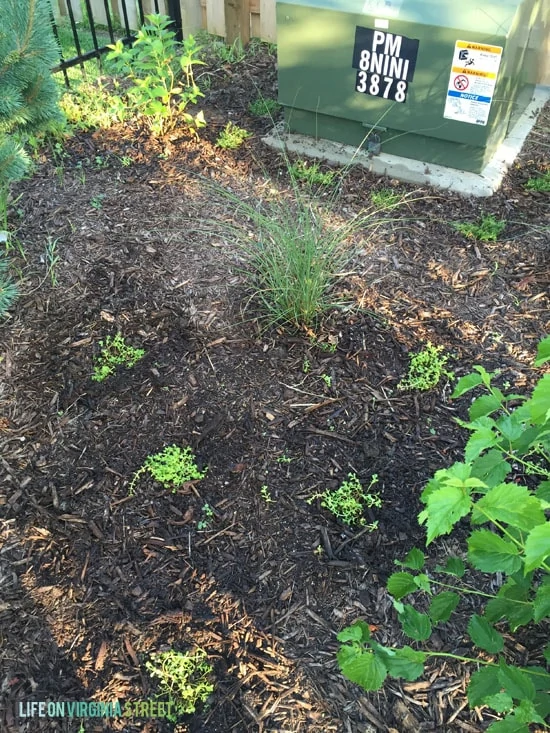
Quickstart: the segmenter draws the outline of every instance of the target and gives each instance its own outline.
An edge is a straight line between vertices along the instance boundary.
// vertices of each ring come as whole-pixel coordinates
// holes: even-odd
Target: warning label
[[[444,118],[467,123],[486,126],[488,120],[502,55],[502,47],[462,41],[457,41],[455,46],[444,112]]]
[[[357,70],[355,88],[357,92],[379,97],[401,103],[406,101],[409,82],[413,80],[418,52],[419,40],[379,30],[357,26],[356,31],[352,63],[352,67]]]

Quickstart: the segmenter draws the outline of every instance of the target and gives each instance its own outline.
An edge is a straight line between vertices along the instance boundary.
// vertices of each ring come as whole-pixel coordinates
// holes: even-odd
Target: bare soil
[[[434,471],[459,459],[466,437],[453,421],[468,405],[451,401],[448,380],[426,393],[401,392],[396,386],[407,371],[409,355],[431,340],[451,355],[450,367],[460,377],[476,363],[503,370],[502,378],[525,390],[534,380],[531,365],[539,339],[549,332],[549,195],[526,190],[525,182],[550,166],[545,138],[550,116],[546,109],[499,193],[485,201],[428,189],[417,190],[392,222],[355,235],[350,268],[337,285],[351,306],[336,309],[311,333],[261,327],[244,268],[246,256],[217,223],[233,218],[232,206],[206,179],[256,202],[272,189],[291,196],[286,163],[260,141],[272,122],[250,116],[247,105],[259,95],[276,97],[275,59],[265,50],[237,64],[207,67],[213,84],[203,104],[208,126],[197,139],[183,129],[157,140],[135,125],[73,136],[62,153],[44,150],[33,176],[15,188],[9,222],[26,255],[13,257],[23,276],[20,298],[0,329],[1,688],[0,727],[7,731],[77,731],[81,721],[19,716],[19,705],[32,701],[131,701],[155,697],[155,685],[143,666],[151,651],[205,649],[214,670],[215,691],[206,706],[179,721],[178,731],[213,733],[363,733],[367,731],[482,731],[494,719],[488,710],[470,711],[464,694],[470,671],[465,665],[432,664],[418,683],[389,682],[379,694],[367,694],[341,677],[336,664],[337,632],[359,617],[369,621],[382,643],[403,642],[385,583],[397,559],[425,540],[416,518],[421,490]],[[379,527],[373,532],[342,525],[310,496],[338,485],[352,471],[366,484],[377,473],[383,505],[367,514]],[[147,456],[170,444],[191,445],[207,477],[171,494],[145,475],[131,497],[128,483]],[[99,384],[90,379],[101,339],[118,332],[147,353],[141,361]],[[370,192],[387,186],[403,194],[414,188],[351,168],[341,186],[337,213],[345,217],[370,205]],[[467,240],[448,223],[473,219],[488,212],[509,222],[498,243]],[[85,731],[173,731],[164,719],[83,720]],[[470,652],[460,616],[437,632],[433,644],[458,654]],[[228,118],[254,133],[237,151],[222,151],[214,141]],[[526,665],[541,640],[529,635],[508,644]],[[461,548],[459,532],[430,549],[432,561]],[[57,241],[56,284],[47,273],[47,242]],[[207,528],[199,529],[205,503],[215,512]],[[262,499],[261,486],[267,486],[273,501]]]

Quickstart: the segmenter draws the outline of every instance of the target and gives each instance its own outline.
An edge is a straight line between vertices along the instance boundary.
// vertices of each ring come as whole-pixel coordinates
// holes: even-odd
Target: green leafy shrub
[[[191,447],[181,448],[177,445],[170,445],[158,453],[147,456],[144,463],[135,473],[130,484],[129,493],[133,495],[137,483],[141,476],[147,472],[166,489],[170,489],[174,494],[185,482],[203,479],[207,472],[207,467],[202,472],[197,467]]]
[[[482,215],[478,222],[453,222],[451,226],[468,238],[474,239],[485,242],[492,241],[496,241],[506,226],[506,220],[498,220],[492,215]]]
[[[88,130],[97,128],[107,129],[118,123],[123,122],[128,116],[127,106],[116,88],[110,89],[101,78],[93,81],[82,81],[72,89],[65,92],[60,101],[60,106],[66,116],[68,123],[77,129]]]
[[[407,376],[399,382],[398,389],[403,390],[413,390],[426,391],[437,386],[442,378],[454,379],[454,373],[446,370],[445,365],[449,359],[449,355],[442,354],[443,346],[435,346],[428,342],[424,349],[418,353],[411,356],[409,368]]]
[[[376,484],[378,479],[377,475],[373,475],[367,489],[363,488],[356,474],[350,473],[337,490],[327,490],[308,499],[308,504],[317,498],[321,498],[321,506],[327,509],[338,519],[350,526],[358,525],[366,527],[366,520],[363,515],[366,508],[381,507],[382,503],[379,493],[371,493],[372,487]],[[377,528],[377,522],[368,526],[373,530]]]
[[[506,394],[492,383],[496,375],[477,365],[474,372],[460,379],[452,395],[455,399],[480,386],[485,392],[471,403],[468,420],[458,422],[471,433],[465,449],[464,461],[437,472],[428,483],[421,497],[425,507],[418,520],[427,527],[427,544],[451,531],[459,521],[469,517],[472,529],[467,540],[466,564],[461,557],[449,557],[430,574],[425,568],[425,554],[415,547],[400,564],[403,569],[391,575],[387,586],[404,633],[415,642],[428,641],[436,624],[447,622],[464,597],[477,598],[480,606],[471,616],[466,631],[479,656],[469,658],[443,651],[385,647],[374,639],[367,623],[360,621],[342,631],[337,638],[342,644],[337,657],[344,676],[368,690],[379,689],[388,675],[413,681],[423,674],[425,662],[432,657],[449,658],[478,665],[470,680],[467,697],[471,707],[486,706],[504,717],[487,728],[492,733],[529,733],[531,723],[547,729],[550,710],[550,642],[541,651],[537,663],[524,668],[507,662],[506,637],[499,628],[506,623],[511,633],[530,624],[539,624],[542,638],[550,615],[550,373],[541,377],[528,398],[515,394]],[[467,578],[468,566],[495,579],[486,585],[499,590],[480,592]],[[428,610],[424,614],[402,599],[419,592],[427,596]],[[550,361],[550,336],[539,344],[536,366]],[[501,574],[505,582],[496,580]]]
[[[214,689],[214,685],[208,680],[214,670],[208,662],[205,650],[198,649],[193,653],[183,653],[172,650],[151,654],[145,666],[150,676],[157,680],[160,695],[166,695],[170,701],[174,703],[176,711],[176,716],[193,714],[196,710],[197,705],[206,702]]]
[[[145,355],[145,351],[128,345],[121,334],[117,333],[114,337],[108,336],[104,341],[99,341],[100,353],[94,358],[94,369],[91,380],[100,382],[114,374],[118,366],[123,366],[126,368],[131,368]]]
[[[128,47],[120,40],[108,47],[112,49],[107,55],[107,61],[112,62],[117,72],[124,75],[131,83],[126,92],[131,108],[146,119],[152,132],[161,136],[175,125],[174,108],[178,111],[184,122],[194,131],[206,125],[202,111],[194,115],[185,110],[189,105],[196,103],[203,94],[194,80],[194,66],[205,63],[197,57],[201,50],[192,35],[188,35],[181,44],[176,39],[176,35],[170,28],[172,21],[168,16],[157,14],[146,15],[147,23],[140,29],[133,45]]]

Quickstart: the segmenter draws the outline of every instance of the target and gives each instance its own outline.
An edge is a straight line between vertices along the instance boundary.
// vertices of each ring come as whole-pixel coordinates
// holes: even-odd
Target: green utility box
[[[479,173],[532,97],[541,52],[540,28],[545,0],[464,0],[457,2],[443,0],[277,0],[277,32],[279,75],[279,100],[285,109],[285,118],[289,131],[363,147],[373,153],[388,153]]]

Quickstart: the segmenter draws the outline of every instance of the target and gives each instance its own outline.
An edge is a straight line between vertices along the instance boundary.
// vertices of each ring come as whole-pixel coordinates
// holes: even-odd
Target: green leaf
[[[425,556],[423,552],[417,548],[412,548],[405,558],[400,564],[404,567],[416,570],[420,570],[423,568],[425,560]]]
[[[503,482],[505,478],[511,471],[511,467],[505,459],[501,451],[495,448],[490,450],[486,453],[475,460],[472,465],[472,475],[480,479],[489,487],[491,487]]]
[[[492,724],[487,729],[487,733],[529,733],[529,727],[520,722],[512,715]]]
[[[475,421],[476,427],[474,432],[471,436],[466,445],[464,453],[465,462],[469,463],[476,459],[483,451],[494,446],[499,442],[496,434],[493,429],[494,421],[487,417],[482,417]],[[492,424],[481,424],[488,421]]]
[[[524,572],[526,573],[534,569],[541,567],[544,561],[550,554],[550,521],[533,528],[527,538],[525,544],[525,565]]]
[[[460,578],[464,576],[466,569],[464,562],[458,557],[452,556],[448,558],[444,567],[438,566],[436,567],[436,571],[445,573]]]
[[[371,635],[369,627],[366,622],[360,620],[341,630],[337,636],[337,640],[341,642],[354,641],[364,643],[369,640]]]
[[[503,638],[489,622],[484,617],[474,614],[470,619],[468,626],[468,632],[475,645],[492,654],[502,651],[504,647],[504,642]]]
[[[342,646],[337,654],[337,659],[343,675],[351,681],[359,685],[364,689],[368,691],[372,691],[380,689],[387,675],[387,671],[383,662],[370,650],[358,653],[353,647],[347,646]]]
[[[422,641],[428,639],[433,631],[429,617],[425,614],[418,612],[411,604],[406,604],[399,615],[399,619],[404,633],[411,638],[417,641]]]
[[[468,539],[468,557],[472,565],[481,571],[491,573],[504,572],[510,575],[520,569],[523,563],[519,555],[519,551],[516,545],[487,530],[478,530],[473,532]]]
[[[514,716],[517,720],[527,724],[532,723],[539,723],[543,725],[545,724],[545,720],[540,716],[532,700],[521,700],[515,711]]]
[[[392,596],[398,600],[412,592],[416,591],[417,587],[414,576],[412,574],[404,572],[396,572],[389,577],[387,583],[387,590]]]
[[[535,706],[538,713],[544,720],[550,717],[550,695],[545,692],[537,692],[535,698]]]
[[[534,601],[534,619],[536,623],[540,623],[541,621],[550,617],[550,581],[538,587]]]
[[[546,671],[541,667],[535,666],[531,666],[529,667],[522,667],[521,671],[527,675],[532,682],[536,691],[550,691],[550,673]]]
[[[548,643],[545,647],[543,651],[543,655],[546,661],[546,662],[550,664],[550,643]]]
[[[418,589],[422,590],[427,593],[431,594],[431,588],[429,579],[427,575],[423,574],[418,574],[420,575],[415,576],[414,581]]]
[[[544,522],[545,518],[538,499],[530,493],[526,487],[512,483],[508,484],[504,483],[492,488],[474,504],[472,511],[472,523],[477,524],[484,523],[488,521],[508,524],[521,530],[527,531]]]
[[[414,650],[408,646],[397,649],[391,649],[377,645],[373,646],[376,653],[386,666],[388,673],[395,678],[403,678],[409,681],[415,680],[423,674],[425,660],[429,655],[425,652]]]
[[[484,704],[490,707],[494,710],[499,713],[509,712],[514,706],[513,698],[508,693],[499,692],[494,695],[490,695],[485,698]]]
[[[530,676],[518,668],[513,666],[508,665],[500,658],[498,673],[498,679],[502,687],[516,700],[534,700],[535,696],[535,688]]]
[[[488,602],[485,608],[485,616],[489,622],[495,623],[503,618],[506,618],[512,631],[533,621],[533,603],[529,602],[530,587],[530,583],[527,583],[523,586],[515,582],[511,577],[500,589],[496,597]]]
[[[460,598],[458,594],[451,591],[445,591],[433,597],[431,601],[428,613],[434,623],[448,621],[459,602]]]
[[[533,390],[531,398],[528,402],[531,418],[534,423],[539,425],[544,423],[550,419],[550,374],[545,374],[539,381]]]
[[[427,500],[426,509],[419,514],[418,518],[420,523],[427,522],[427,539],[426,544],[428,545],[438,536],[449,533],[453,527],[461,518],[469,513],[472,503],[468,491],[457,487],[444,486],[431,493]]]
[[[501,685],[498,678],[498,668],[486,666],[472,674],[467,694],[470,707],[476,707],[484,704],[487,698],[495,695],[501,691]]]
[[[505,415],[498,419],[497,424],[497,428],[505,439],[511,443],[515,441],[523,434],[525,427],[521,420],[519,420],[515,413]]]
[[[534,364],[536,367],[541,366],[545,363],[550,360],[550,336],[546,336],[539,344],[537,350],[537,355]]]
[[[479,373],[471,373],[460,378],[455,387],[451,396],[454,399],[458,398],[467,392],[481,384],[482,384],[482,379]]]
[[[482,395],[475,400],[470,407],[468,413],[470,421],[473,421],[481,417],[488,415],[501,408],[501,401],[497,399],[497,397],[492,394]]]

